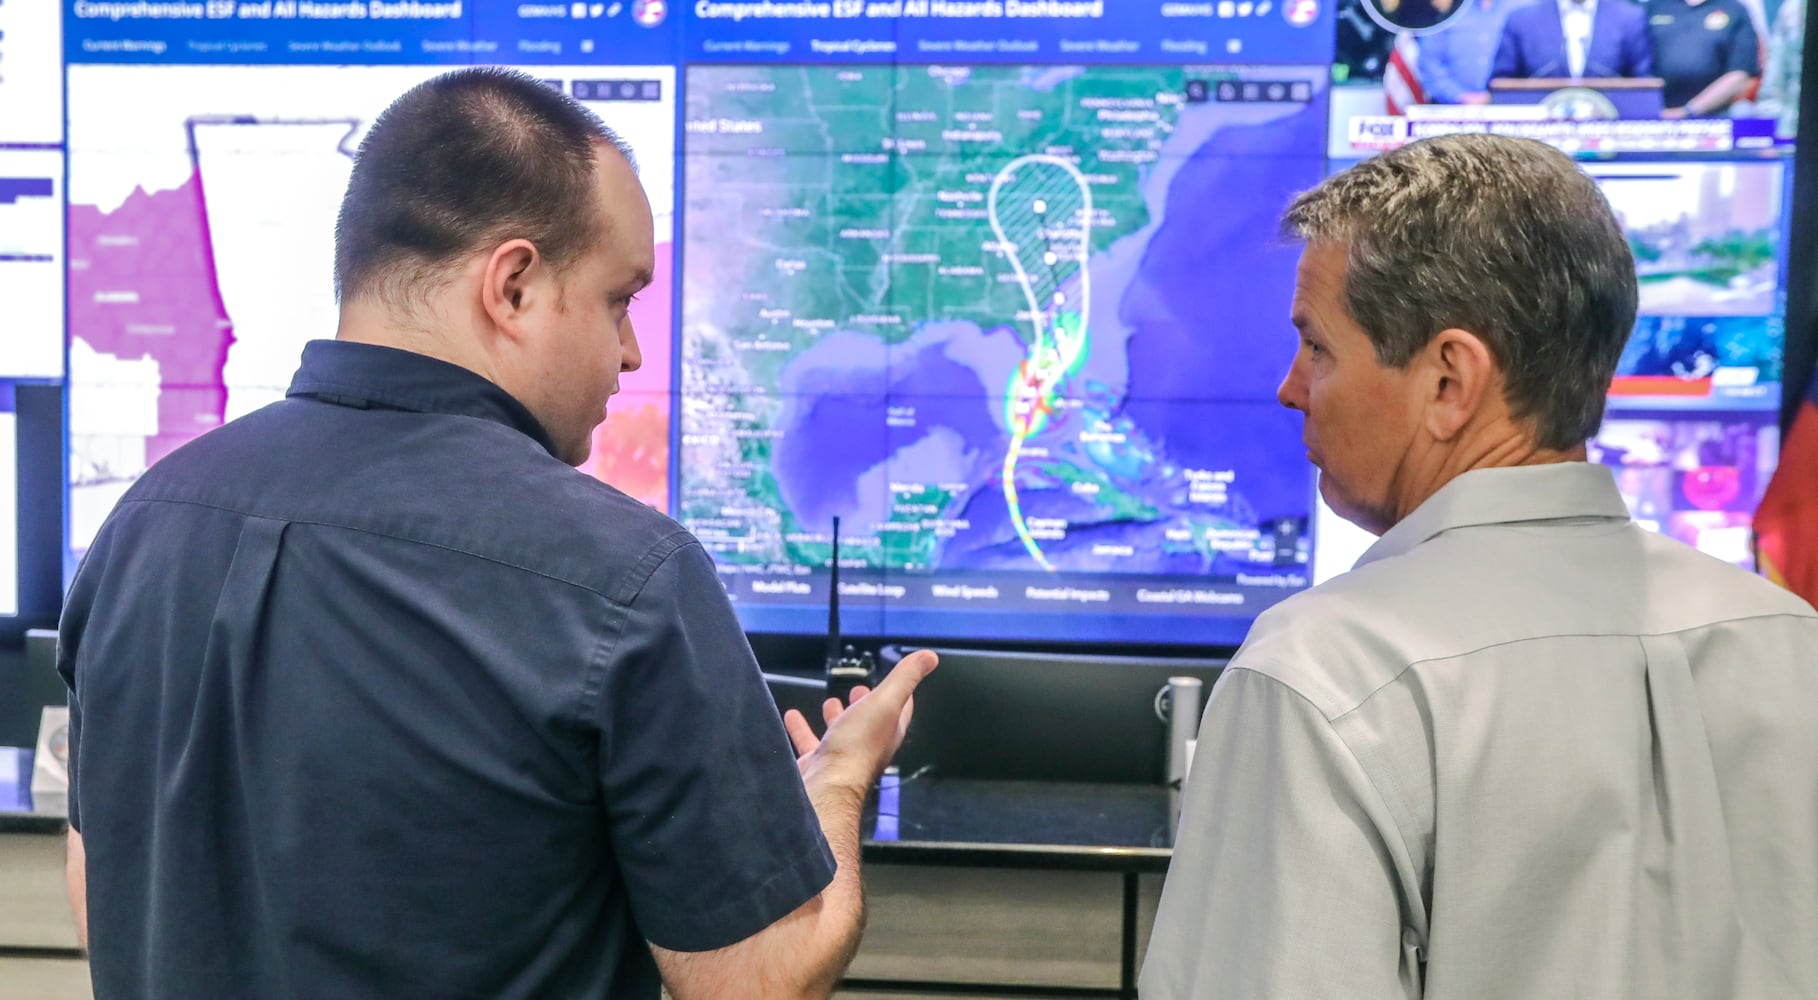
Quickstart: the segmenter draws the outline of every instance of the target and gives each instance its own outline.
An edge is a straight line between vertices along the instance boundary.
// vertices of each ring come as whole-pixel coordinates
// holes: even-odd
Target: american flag
[[[1418,44],[1414,36],[1407,34],[1399,34],[1390,54],[1384,73],[1384,89],[1386,110],[1389,115],[1401,115],[1411,106],[1425,103],[1426,99],[1418,73]]]

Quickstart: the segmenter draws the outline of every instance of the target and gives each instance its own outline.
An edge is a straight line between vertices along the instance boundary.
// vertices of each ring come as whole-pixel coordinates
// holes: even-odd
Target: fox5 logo
[[[1313,23],[1318,17],[1320,8],[1318,0],[1287,0],[1282,9],[1285,18],[1296,27],[1305,27]]]

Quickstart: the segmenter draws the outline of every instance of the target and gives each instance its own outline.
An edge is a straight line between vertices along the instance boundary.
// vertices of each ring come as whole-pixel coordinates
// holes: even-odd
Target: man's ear
[[[1422,357],[1429,381],[1424,421],[1426,429],[1436,440],[1451,441],[1499,394],[1502,380],[1501,372],[1489,347],[1480,337],[1466,330],[1453,328],[1440,331],[1423,351]]]
[[[480,303],[495,328],[508,337],[516,338],[524,331],[524,318],[533,310],[541,306],[543,297],[550,293],[547,287],[548,269],[535,245],[525,239],[513,239],[496,247],[484,264]]]

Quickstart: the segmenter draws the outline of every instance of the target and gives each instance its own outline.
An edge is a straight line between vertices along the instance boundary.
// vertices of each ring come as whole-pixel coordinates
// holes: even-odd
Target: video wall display
[[[18,452],[16,410],[13,386],[0,381],[0,619],[18,615],[20,590],[18,516]]]
[[[0,300],[8,303],[4,333],[0,333],[0,379],[59,378],[63,372],[64,308],[63,155],[60,149],[25,146],[10,149],[0,144]]]
[[[1608,418],[1590,447],[1591,459],[1614,468],[1619,486],[1637,522],[1738,565],[1752,565],[1751,513],[1759,503],[1774,467],[1779,444],[1777,415],[1770,411],[1757,414],[1697,417],[1621,414]]]
[[[68,72],[69,246],[70,534],[72,548],[84,549],[119,496],[148,466],[202,432],[283,397],[306,341],[335,335],[338,310],[333,291],[333,223],[364,131],[391,99],[446,66],[148,65],[72,65]],[[606,117],[638,152],[640,173],[651,199],[659,248],[657,281],[631,306],[635,325],[646,331],[644,369],[600,432],[586,470],[655,505],[666,506],[669,412],[670,244],[673,232],[675,77],[671,66],[593,67],[539,65],[537,76],[590,95],[583,102]]]
[[[34,29],[65,53],[48,93],[64,95],[60,130],[2,100],[0,289],[18,289],[41,360],[8,350],[0,376],[67,378],[71,565],[124,490],[159,458],[213,427],[282,397],[305,341],[334,335],[332,226],[356,147],[378,112],[405,88],[458,64],[514,65],[585,102],[630,142],[656,217],[658,277],[631,307],[643,354],[583,470],[671,514],[702,538],[748,628],[809,633],[825,626],[834,518],[839,518],[843,616],[853,633],[959,639],[1229,644],[1269,605],[1345,568],[1362,546],[1319,505],[1297,418],[1274,398],[1296,341],[1287,319],[1298,250],[1280,241],[1276,221],[1288,198],[1345,165],[1423,134],[1470,129],[1537,135],[1583,157],[1622,217],[1636,252],[1644,305],[1592,457],[1613,465],[1643,522],[1745,565],[1747,517],[1772,467],[1785,323],[1784,268],[1797,55],[1794,0],[1704,0],[1725,24],[1661,22],[1668,0],[1604,0],[1586,49],[1558,66],[1532,61],[1549,29],[1505,0],[861,0],[521,3],[492,0],[72,0]],[[1694,81],[1684,52],[1742,36],[1745,21],[1759,50],[1744,87],[1726,70]]]
[[[1339,0],[1332,149],[1335,156],[1357,155],[1422,137],[1460,131],[1488,131],[1543,139],[1574,152],[1605,154],[1767,153],[1790,146],[1796,134],[1805,27],[1804,0],[1630,0],[1577,7],[1526,0]]]
[[[888,67],[691,66],[683,152],[686,191],[682,323],[683,399],[678,508],[744,595],[756,600],[781,565],[811,571],[829,559],[833,516],[849,527],[841,552],[851,580],[904,588],[900,604],[978,603],[1035,610],[1045,602],[1132,611],[1158,580],[1220,581],[1235,607],[1270,594],[1237,578],[1266,577],[1277,592],[1305,586],[1308,498],[1296,417],[1276,404],[1277,360],[1255,342],[1291,295],[1295,254],[1274,244],[1277,205],[1321,177],[1325,73],[1303,67],[938,65]],[[1275,100],[1211,100],[1220,87],[1265,88]]]

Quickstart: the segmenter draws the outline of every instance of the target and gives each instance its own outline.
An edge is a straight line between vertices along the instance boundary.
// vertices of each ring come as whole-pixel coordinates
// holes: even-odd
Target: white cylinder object
[[[1167,756],[1167,779],[1170,786],[1179,788],[1184,784],[1190,761],[1189,744],[1196,740],[1201,716],[1201,698],[1202,682],[1197,677],[1187,676],[1169,677],[1168,688],[1170,705]]]

